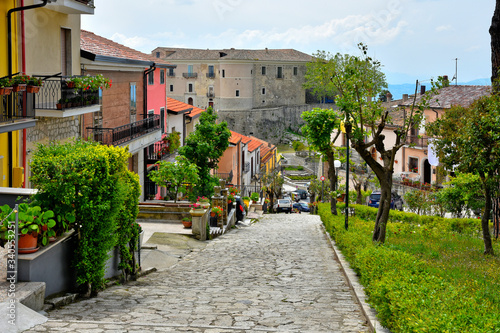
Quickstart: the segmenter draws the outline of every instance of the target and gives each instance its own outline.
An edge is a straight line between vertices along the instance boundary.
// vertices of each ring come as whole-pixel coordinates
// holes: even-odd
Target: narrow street
[[[257,223],[236,229],[208,243],[204,249],[190,253],[173,266],[146,276],[125,285],[117,285],[99,293],[98,297],[80,301],[49,312],[47,322],[26,332],[247,332],[369,332],[366,321],[334,257],[334,253],[326,237],[323,233],[319,216],[304,214],[276,214],[263,216]]]

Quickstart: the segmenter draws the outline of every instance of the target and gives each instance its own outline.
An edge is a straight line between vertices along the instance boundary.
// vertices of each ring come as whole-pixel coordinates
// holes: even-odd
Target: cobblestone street
[[[234,230],[208,243],[205,248],[192,252],[176,264],[164,270],[147,275],[134,282],[109,288],[94,298],[83,300],[49,312],[47,322],[26,332],[84,332],[88,333],[109,332],[346,332],[369,332],[366,321],[340,269],[328,240],[323,233],[319,216],[303,214],[264,215],[258,222]]]

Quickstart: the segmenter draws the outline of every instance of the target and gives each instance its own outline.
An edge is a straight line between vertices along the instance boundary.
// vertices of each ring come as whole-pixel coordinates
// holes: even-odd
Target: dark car
[[[306,203],[303,202],[293,203],[293,208],[298,210],[302,212],[310,212],[310,208],[309,207]]]
[[[402,211],[403,209],[403,200],[401,196],[394,192],[392,192],[391,199],[391,203],[390,208],[392,209],[396,209]],[[378,208],[381,196],[381,192],[377,191],[378,192],[373,192],[369,197],[368,206]]]
[[[295,192],[299,195],[300,195],[300,199],[306,199],[308,194],[309,193],[305,190],[301,189],[296,189],[298,190],[294,191]]]

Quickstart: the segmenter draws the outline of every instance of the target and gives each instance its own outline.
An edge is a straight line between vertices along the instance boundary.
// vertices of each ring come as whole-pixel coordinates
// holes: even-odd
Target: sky
[[[415,83],[417,79],[422,83],[446,74],[451,80],[457,72],[458,83],[491,77],[491,54],[489,29],[495,5],[495,0],[312,0],[132,0],[95,0],[95,15],[82,15],[82,28],[147,54],[157,47],[179,47],[205,49],[237,48],[244,49],[293,49],[312,55],[318,51],[346,54],[360,55],[357,45],[360,41],[368,46],[370,56],[380,61],[389,84]]]

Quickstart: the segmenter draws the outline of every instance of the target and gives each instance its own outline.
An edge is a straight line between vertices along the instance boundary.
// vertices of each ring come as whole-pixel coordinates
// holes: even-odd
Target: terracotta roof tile
[[[222,59],[227,60],[244,60],[267,61],[293,61],[308,62],[312,60],[312,56],[293,49],[262,49],[258,50],[238,49],[227,49],[211,50],[178,48],[160,47],[152,51],[161,50],[166,51],[167,53],[166,59],[171,60],[218,60]]]
[[[458,85],[450,85],[450,86],[439,89],[439,94],[432,98],[430,105],[431,108],[450,108],[454,105],[460,105],[466,107],[472,104],[473,101],[481,97],[486,96],[491,94],[491,86],[480,86]],[[406,101],[401,103],[400,105],[409,106],[414,102],[411,98]],[[419,102],[422,96],[418,96],[416,101]]]
[[[152,56],[130,48],[85,30],[81,30],[80,41],[80,49],[91,53],[97,55],[126,59],[132,60],[149,61],[164,64],[170,64],[170,63]]]
[[[231,131],[231,133],[230,142],[235,144],[239,142],[240,141],[245,145],[249,143],[251,140],[250,138],[237,132]]]
[[[189,111],[187,110],[191,110],[191,112],[185,116],[188,116],[186,117],[194,118],[206,110],[202,109],[191,105],[186,103],[184,103],[169,97],[167,97],[167,111],[173,112],[176,113],[183,113]]]
[[[272,150],[276,147],[275,146],[265,141],[260,139],[253,136],[251,136],[252,139],[257,141],[261,143],[260,154],[261,158],[262,158]]]

